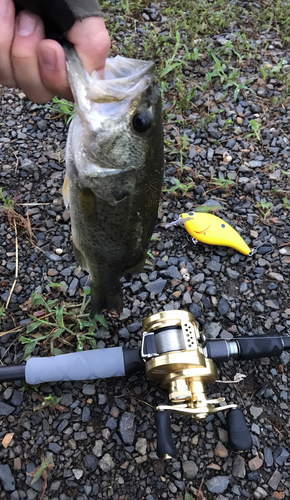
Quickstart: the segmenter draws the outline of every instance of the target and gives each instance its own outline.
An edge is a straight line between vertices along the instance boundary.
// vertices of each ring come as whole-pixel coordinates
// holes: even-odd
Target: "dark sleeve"
[[[73,25],[76,20],[92,16],[102,16],[102,14],[97,0],[14,0],[17,12],[23,9],[28,10],[40,16],[44,22],[46,34],[47,38],[52,38],[61,42],[64,40],[64,35]]]

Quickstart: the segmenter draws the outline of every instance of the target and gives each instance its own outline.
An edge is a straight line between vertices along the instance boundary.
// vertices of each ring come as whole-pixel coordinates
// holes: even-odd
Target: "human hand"
[[[52,99],[56,95],[62,98],[72,99],[72,96],[66,74],[66,67],[64,50],[58,42],[45,38],[44,24],[38,16],[27,11],[22,11],[15,17],[15,8],[12,0],[0,0],[0,83],[8,87],[20,87],[30,100],[39,103],[44,103]],[[90,73],[94,70],[99,70],[104,68],[110,45],[110,39],[102,17],[89,17],[82,20],[76,21],[66,35],[67,40],[74,44],[76,50],[86,70]]]

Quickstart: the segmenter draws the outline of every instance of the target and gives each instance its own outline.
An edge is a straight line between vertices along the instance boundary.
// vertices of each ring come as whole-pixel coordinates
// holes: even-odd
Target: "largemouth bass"
[[[66,177],[63,191],[65,204],[70,207],[73,245],[76,257],[81,267],[90,273],[91,303],[91,318],[104,309],[122,311],[123,299],[120,276],[140,272],[146,259],[148,245],[156,222],[163,179],[164,162],[163,155],[163,134],[161,100],[159,89],[154,79],[154,64],[150,62],[125,58],[118,56],[107,60],[103,79],[96,71],[90,76],[84,69],[73,47],[66,47],[68,77],[76,105],[76,114],[71,123],[68,136],[66,154]]]

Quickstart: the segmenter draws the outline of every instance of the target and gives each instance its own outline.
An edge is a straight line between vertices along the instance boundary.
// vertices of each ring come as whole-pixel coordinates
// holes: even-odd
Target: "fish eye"
[[[148,113],[144,111],[140,111],[133,116],[132,123],[133,127],[135,131],[141,133],[145,132],[150,128],[151,124],[151,117]]]

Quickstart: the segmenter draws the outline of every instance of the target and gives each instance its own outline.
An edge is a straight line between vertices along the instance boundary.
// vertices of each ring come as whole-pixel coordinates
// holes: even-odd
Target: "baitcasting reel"
[[[204,340],[200,333],[191,313],[184,311],[165,311],[149,317],[143,321],[143,337],[141,355],[146,362],[146,376],[151,380],[157,381],[169,391],[169,399],[173,406],[158,406],[159,410],[167,410],[182,414],[191,415],[197,420],[205,419],[208,415],[221,410],[220,404],[224,402],[224,398],[213,399],[207,400],[205,393],[206,385],[213,383],[217,380],[217,372],[216,367],[212,359],[206,358],[203,349]],[[224,410],[236,408],[235,403],[221,407]]]
[[[216,367],[212,359],[206,357],[205,338],[200,334],[193,315],[187,311],[171,310],[152,315],[143,321],[143,334],[141,352],[141,357],[146,363],[145,372],[148,379],[159,382],[161,386],[168,390],[171,405],[159,405],[156,409],[156,421],[159,440],[157,447],[157,454],[169,459],[177,454],[171,435],[169,423],[169,412],[173,412],[178,414],[189,415],[196,420],[204,420],[208,415],[222,411],[233,410],[237,409],[237,404],[220,405],[225,402],[225,398],[207,399],[205,390],[207,385],[214,383],[217,379],[217,372]],[[234,418],[238,420],[236,428],[240,430],[242,423],[243,439],[237,443],[232,443],[234,448],[244,449],[246,444],[247,449],[251,448],[252,441],[244,420],[241,410],[236,410]],[[234,352],[234,343],[230,348]],[[167,431],[163,437],[163,430]]]

